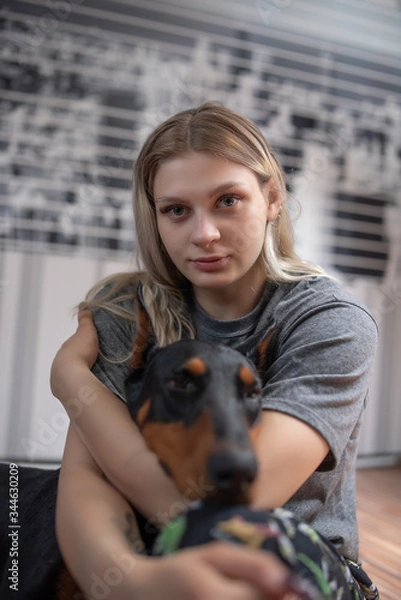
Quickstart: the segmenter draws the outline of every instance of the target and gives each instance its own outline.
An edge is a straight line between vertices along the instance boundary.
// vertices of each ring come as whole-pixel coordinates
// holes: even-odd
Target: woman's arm
[[[98,351],[98,341],[96,331],[89,311],[85,310],[78,314],[79,325],[75,334],[64,343],[57,354],[52,366],[51,381],[52,391],[60,400],[69,414],[72,424],[97,464],[108,479],[143,515],[159,524],[163,524],[185,508],[183,500],[172,481],[161,468],[155,455],[148,449],[125,404],[94,376],[90,370],[96,359]]]
[[[284,505],[322,462],[329,451],[329,447],[323,436],[306,423],[287,414],[274,411],[264,410],[255,444],[255,448],[259,463],[259,472],[257,482],[253,490],[253,507],[264,509],[277,507]]]
[[[357,436],[367,394],[371,366],[377,341],[377,328],[369,314],[354,304],[331,301],[324,303],[298,318],[295,324],[289,319],[283,319],[284,326],[277,343],[274,361],[266,366],[263,394],[263,416],[256,444],[256,449],[260,464],[260,474],[255,492],[255,504],[259,507],[281,506],[290,499],[316,470],[325,471],[334,470],[349,450],[350,461],[356,449]]]
[[[69,427],[60,474],[56,510],[56,531],[60,549],[68,567],[81,588],[89,594],[91,585],[106,572],[108,568],[117,564],[132,566],[135,560],[132,544],[125,535],[127,525],[124,521],[125,515],[132,515],[132,510],[127,502],[104,478],[101,472],[72,427]]]
[[[280,561],[267,553],[223,543],[207,544],[198,548],[180,551],[172,556],[161,558],[150,558],[136,554],[140,546],[135,524],[135,518],[130,506],[122,497],[103,477],[98,467],[71,426],[67,438],[60,476],[56,517],[56,530],[61,551],[67,565],[82,591],[90,598],[107,596],[108,600],[126,600],[131,597],[140,600],[163,600],[167,598],[208,600],[213,597],[222,600],[280,600],[289,592],[297,592],[297,584]]]

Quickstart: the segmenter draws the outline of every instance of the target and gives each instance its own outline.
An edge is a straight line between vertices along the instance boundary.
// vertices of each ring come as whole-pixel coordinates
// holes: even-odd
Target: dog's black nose
[[[223,494],[226,500],[232,498],[234,502],[237,497],[246,492],[256,477],[257,471],[257,461],[255,456],[252,451],[248,450],[232,449],[234,450],[223,450],[213,454],[209,459],[207,464],[208,474],[211,482],[216,488],[214,496]]]

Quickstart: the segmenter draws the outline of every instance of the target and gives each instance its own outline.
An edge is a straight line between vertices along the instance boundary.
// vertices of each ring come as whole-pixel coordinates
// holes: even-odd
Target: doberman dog
[[[251,438],[256,436],[261,415],[261,383],[254,366],[240,353],[226,346],[191,340],[183,340],[158,350],[140,375],[138,388],[138,375],[135,369],[126,381],[127,404],[131,415],[138,426],[149,448],[156,453],[162,466],[174,480],[180,492],[189,500],[204,499],[213,499],[223,503],[249,503],[251,488],[257,473],[257,464]]]
[[[172,538],[168,525],[156,539],[153,553],[162,554],[215,539],[222,539],[268,549],[279,555],[287,554],[286,537],[280,529],[282,520],[266,517],[266,511],[252,511],[248,506],[252,496],[252,487],[257,475],[257,462],[253,446],[262,412],[261,383],[255,368],[242,354],[228,347],[191,340],[183,340],[149,353],[146,359],[146,366],[134,368],[126,382],[127,403],[131,415],[151,450],[156,453],[163,468],[173,479],[186,502],[187,511],[180,516],[180,535]],[[8,532],[9,511],[7,479],[8,464],[0,466],[1,535],[0,552],[0,595],[2,599],[17,597],[42,600],[78,600],[82,597],[63,564],[55,536],[54,525],[58,472],[20,467],[19,511],[21,524],[18,563],[19,567],[18,596],[11,589],[13,569]],[[321,544],[303,534],[310,546],[306,551],[310,558],[315,550],[319,561]],[[283,528],[295,526],[290,517],[285,516]],[[146,534],[146,522],[139,518],[141,530]],[[294,556],[285,561],[292,568]],[[303,573],[306,565],[298,563]],[[315,572],[309,568],[312,581]]]

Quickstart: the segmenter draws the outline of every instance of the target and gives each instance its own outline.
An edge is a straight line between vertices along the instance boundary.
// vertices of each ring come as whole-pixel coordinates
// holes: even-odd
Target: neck
[[[195,291],[195,297],[202,310],[212,317],[219,320],[234,320],[249,314],[256,306],[262,296],[265,284],[265,279],[263,283],[251,288],[245,289],[243,285],[240,290],[236,289],[226,288],[222,290],[206,290],[204,289]]]

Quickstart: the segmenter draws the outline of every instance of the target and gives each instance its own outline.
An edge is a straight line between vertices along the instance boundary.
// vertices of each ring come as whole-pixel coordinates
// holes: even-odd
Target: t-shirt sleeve
[[[96,362],[92,369],[97,378],[122,400],[126,401],[125,397],[124,384],[126,378],[130,371],[130,365],[135,329],[134,323],[110,312],[104,309],[96,309],[93,311],[94,321],[99,339],[99,354]]]
[[[330,451],[318,470],[332,470],[337,464],[351,438],[357,438],[357,425],[365,405],[371,365],[377,343],[377,327],[371,316],[360,305],[339,301],[320,305],[298,317],[296,321],[283,326],[277,342],[276,357],[265,374],[263,405],[265,409],[275,410],[289,414],[303,420],[317,430],[327,441]]]

